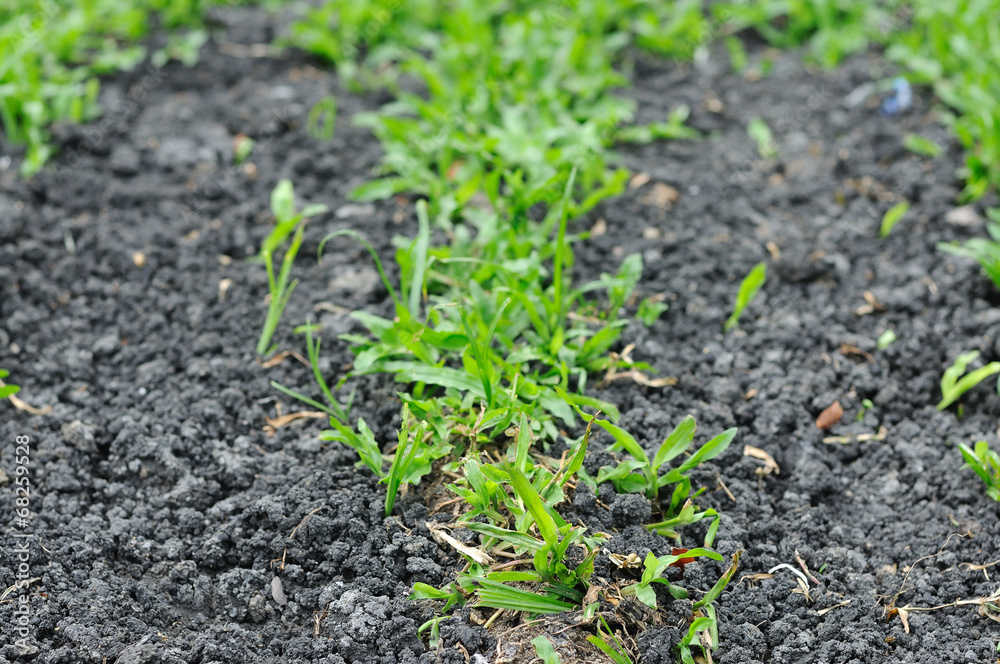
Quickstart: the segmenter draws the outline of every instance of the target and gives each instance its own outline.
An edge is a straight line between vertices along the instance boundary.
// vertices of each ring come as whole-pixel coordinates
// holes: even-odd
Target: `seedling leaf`
[[[733,312],[724,325],[724,332],[728,332],[737,327],[739,319],[746,308],[766,281],[766,263],[762,262],[756,265],[741,282],[736,298]]]

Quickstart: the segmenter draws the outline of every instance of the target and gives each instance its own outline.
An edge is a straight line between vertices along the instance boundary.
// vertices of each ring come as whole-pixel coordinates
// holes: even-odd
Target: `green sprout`
[[[659,318],[663,313],[669,309],[668,305],[662,302],[660,297],[655,295],[643,299],[639,304],[636,316],[646,327],[651,327]]]
[[[880,351],[885,350],[890,345],[898,339],[895,333],[892,329],[887,329],[880,335],[876,341],[876,348]]]
[[[864,419],[868,411],[874,408],[874,403],[870,399],[864,398],[866,399],[862,399],[862,406],[855,418],[855,422],[862,422]]]
[[[759,155],[763,159],[772,159],[778,157],[778,146],[774,139],[771,129],[761,117],[753,117],[747,125],[747,133],[750,138],[754,140],[757,145]]]
[[[303,239],[305,220],[312,216],[326,212],[327,206],[319,204],[310,205],[296,213],[293,185],[290,180],[282,179],[271,194],[271,208],[276,221],[276,225],[262,243],[259,256],[263,259],[267,270],[270,298],[266,320],[257,345],[256,351],[259,356],[265,356],[277,349],[270,344],[281,317],[298,280],[289,281],[292,266]],[[285,250],[279,274],[275,276],[273,262],[274,252],[280,249],[294,231],[294,235],[290,244]]]
[[[939,156],[943,149],[935,142],[921,135],[912,133],[907,133],[904,137],[903,144],[906,149],[916,154],[933,158]]]
[[[975,259],[979,263],[983,270],[996,286],[1000,289],[1000,210],[990,210],[991,223],[986,227],[991,239],[975,238],[968,240],[962,247],[949,243],[939,243],[936,247],[940,250],[951,254]]]
[[[937,405],[937,410],[943,410],[956,401],[966,392],[990,376],[1000,373],[1000,361],[994,361],[965,375],[966,367],[980,355],[979,351],[972,351],[959,355],[952,366],[945,370],[940,383],[942,399]],[[1000,392],[1000,383],[998,383],[998,392]]]
[[[910,204],[906,201],[902,201],[889,209],[884,215],[881,222],[879,233],[880,237],[887,237],[890,233],[895,225],[903,218],[910,208]]]
[[[1000,501],[1000,456],[997,452],[990,449],[987,441],[978,441],[973,449],[964,444],[959,444],[959,449],[966,463],[966,467],[970,468],[983,480],[987,488],[986,494],[995,501]]]
[[[326,142],[331,141],[334,135],[337,113],[337,106],[336,99],[332,96],[325,96],[310,109],[307,120],[307,132],[314,140]]]
[[[401,419],[402,423],[398,436],[398,443],[389,472],[381,481],[387,484],[387,493],[385,503],[385,517],[391,515],[397,493],[402,485],[417,483],[421,477],[430,471],[433,461],[441,456],[427,446],[424,439],[427,424],[421,421],[411,437],[409,429],[409,407],[404,403]]]
[[[20,387],[13,384],[4,384],[3,379],[9,376],[9,371],[0,368],[0,399],[6,398],[20,391]]]
[[[603,616],[600,616],[600,624],[597,629],[597,636],[588,636],[587,640],[603,652],[616,664],[633,664],[633,660],[631,659],[622,643],[611,629]],[[607,637],[600,629],[601,625],[608,631]],[[608,638],[612,641],[609,643]]]
[[[319,357],[321,340],[318,336],[314,339],[313,332],[318,331],[319,326],[308,323],[294,329],[296,333],[304,332],[306,339],[307,354],[316,384],[320,389],[326,401],[325,405],[280,384],[275,381],[271,381],[271,386],[283,393],[344,422],[349,419],[355,393],[352,391],[345,406],[335,399],[329,386],[323,375],[319,365]]]
[[[239,134],[234,141],[234,151],[233,158],[234,164],[239,165],[245,162],[247,158],[251,155],[255,147],[255,142],[253,138],[243,134]]]
[[[357,431],[340,422],[336,417],[331,416],[330,423],[333,429],[321,432],[319,436],[321,440],[336,442],[347,445],[356,451],[360,457],[359,463],[367,467],[380,479],[384,477],[382,469],[383,459],[379,445],[375,440],[374,435],[369,428],[363,418],[359,418],[357,424]]]
[[[534,647],[535,651],[537,657],[542,660],[542,664],[561,664],[561,661],[551,641],[545,635],[538,635],[531,642]]]
[[[611,434],[616,443],[609,450],[624,449],[632,457],[613,467],[605,466],[600,469],[596,483],[611,481],[619,493],[642,493],[651,500],[656,500],[664,487],[673,486],[669,502],[664,503],[664,520],[647,526],[650,530],[665,536],[678,538],[677,529],[705,518],[713,518],[705,538],[705,547],[711,546],[719,526],[719,516],[713,508],[698,512],[691,501],[702,491],[691,493],[690,471],[705,462],[715,458],[726,450],[737,433],[737,428],[728,429],[705,443],[679,465],[661,474],[666,464],[692,448],[696,426],[694,418],[688,414],[665,439],[651,461],[633,435],[605,420],[596,420],[597,424]]]
[[[644,560],[644,569],[641,579],[638,583],[622,588],[620,593],[624,596],[634,595],[637,599],[653,609],[657,609],[656,595],[651,583],[659,583],[665,585],[669,593],[676,599],[685,599],[689,596],[687,590],[672,584],[662,575],[668,567],[686,563],[686,559],[700,557],[707,557],[719,561],[723,560],[722,556],[712,550],[703,548],[697,548],[683,551],[681,553],[657,557],[650,551]]]
[[[755,265],[741,283],[735,300],[733,312],[724,324],[724,332],[728,332],[737,327],[740,318],[746,308],[766,281],[766,263],[762,262]]]

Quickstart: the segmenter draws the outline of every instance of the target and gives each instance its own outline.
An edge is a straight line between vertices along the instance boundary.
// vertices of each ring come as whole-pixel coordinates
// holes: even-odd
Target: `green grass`
[[[958,400],[961,396],[987,378],[1000,372],[1000,361],[995,361],[966,374],[966,367],[978,358],[980,351],[971,351],[962,354],[957,357],[952,366],[945,370],[940,383],[942,398],[937,405],[937,410],[943,410]],[[1000,383],[998,383],[998,392],[1000,392]]]
[[[996,501],[1000,501],[1000,455],[990,449],[987,441],[978,441],[973,449],[963,444],[959,444],[960,451],[966,463],[966,467],[971,468],[982,480],[986,484],[988,496]]]
[[[991,239],[981,238],[974,238],[969,240],[963,245],[951,243],[938,243],[937,248],[942,251],[955,255],[975,259],[980,265],[983,271],[996,286],[1000,289],[1000,209],[989,210],[991,221],[986,228]]]
[[[166,0],[76,0],[69,2],[50,0],[7,0],[0,8],[0,123],[9,143],[27,147],[21,171],[27,175],[37,172],[54,155],[50,127],[57,122],[85,123],[97,119],[102,111],[97,101],[101,75],[134,68],[149,55],[154,66],[160,66],[170,59],[180,59],[190,66],[197,57],[198,47],[208,38],[203,15],[212,6],[231,3],[220,0],[188,0],[181,2]],[[166,28],[170,35],[166,47],[150,54],[142,42],[154,25]]]
[[[762,262],[754,266],[741,283],[736,296],[732,313],[724,325],[724,332],[728,332],[738,327],[739,320],[746,308],[766,282],[766,263]]]
[[[277,349],[271,342],[272,338],[290,297],[298,282],[290,279],[291,269],[302,242],[306,219],[327,211],[327,206],[317,204],[308,206],[300,211],[296,211],[293,185],[290,180],[284,179],[277,184],[271,195],[271,210],[275,220],[275,226],[263,242],[258,256],[264,263],[267,271],[269,288],[269,300],[267,317],[256,347],[257,355],[264,356],[272,353]],[[276,275],[274,269],[274,253],[283,247],[284,253],[279,273]],[[291,234],[292,239],[289,245],[285,248],[286,241]]]
[[[20,387],[16,385],[4,383],[3,379],[8,377],[10,375],[8,370],[0,369],[0,399],[4,399],[20,391]]]
[[[910,207],[909,201],[901,201],[886,211],[881,221],[879,233],[880,237],[887,237],[891,232],[894,227],[906,214]]]
[[[341,335],[356,357],[352,369],[331,388],[315,368],[312,326],[305,327],[316,389],[326,405],[309,395],[291,394],[330,413],[332,430],[323,437],[348,444],[386,485],[386,515],[391,513],[400,486],[440,467],[459,477],[449,488],[466,503],[459,524],[480,536],[474,549],[443,536],[467,562],[466,570],[442,589],[417,583],[412,598],[444,601],[445,612],[463,604],[541,614],[583,609],[593,618],[598,606],[582,606],[604,535],[565,521],[558,511],[568,482],[596,482],[581,472],[594,423],[630,443],[629,452],[643,454],[637,442],[617,426],[618,408],[585,394],[591,382],[623,362],[612,354],[634,305],[630,299],[644,271],[641,256],[632,254],[589,281],[576,279],[573,246],[586,236],[574,231],[573,221],[603,200],[624,191],[628,174],[616,165],[611,148],[615,143],[699,138],[685,123],[689,109],[679,105],[663,122],[632,126],[633,103],[614,92],[627,84],[628,48],[638,45],[664,54],[691,57],[693,34],[701,40],[705,19],[697,3],[579,1],[569,12],[562,3],[453,2],[438,2],[329,2],[309,12],[293,28],[290,41],[336,63],[339,74],[358,88],[381,87],[395,94],[394,102],[352,120],[371,129],[383,144],[384,157],[377,177],[351,193],[356,200],[378,200],[401,192],[416,198],[416,235],[394,239],[397,279],[390,280],[380,257],[359,232],[344,230],[329,234],[319,245],[320,256],[329,242],[361,241],[368,250],[393,304],[391,317],[352,312],[368,333]],[[597,480],[631,485],[643,478],[642,493],[658,498],[661,487],[670,489],[659,509],[663,520],[649,527],[680,542],[683,526],[711,517],[707,547],[719,526],[715,510],[697,511],[688,471],[724,451],[736,432],[730,429],[667,470],[693,443],[693,421],[687,421],[638,475],[628,463]],[[403,418],[394,454],[384,454],[360,419],[355,432],[343,413],[335,413],[336,390],[354,376],[389,373],[398,381]],[[582,422],[588,425],[562,461],[552,465],[543,452]],[[283,309],[294,281],[283,270],[273,282],[269,324]],[[648,297],[636,312],[651,325],[667,307]],[[518,567],[494,569],[490,561],[498,554],[524,559]],[[423,85],[423,94],[406,93],[398,84],[404,74]],[[284,256],[294,255],[293,226],[279,221],[275,233],[292,239]],[[648,600],[650,584],[665,582],[658,574],[638,590]],[[319,110],[309,122],[316,139]],[[649,370],[641,361],[629,367]]]

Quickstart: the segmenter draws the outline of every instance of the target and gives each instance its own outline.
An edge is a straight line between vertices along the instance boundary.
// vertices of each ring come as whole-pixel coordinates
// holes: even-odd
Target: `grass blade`
[[[547,545],[554,547],[558,544],[558,530],[555,523],[549,514],[540,496],[523,473],[515,467],[508,465],[506,469],[509,475],[515,491],[526,507],[535,521],[539,531]]]
[[[762,262],[756,265],[748,274],[741,283],[737,295],[733,311],[731,315],[724,325],[724,332],[728,332],[737,327],[739,319],[746,308],[766,281],[766,263]]]

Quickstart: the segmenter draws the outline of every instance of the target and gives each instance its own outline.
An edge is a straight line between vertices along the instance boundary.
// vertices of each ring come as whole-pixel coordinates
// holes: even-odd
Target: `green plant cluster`
[[[449,487],[468,507],[458,525],[479,535],[478,547],[463,544],[443,532],[438,534],[468,560],[464,572],[441,590],[418,584],[413,597],[445,600],[445,610],[465,603],[541,614],[581,608],[593,620],[600,603],[584,603],[596,557],[606,536],[566,522],[557,511],[568,485],[613,481],[623,492],[638,491],[652,500],[661,519],[648,528],[680,541],[682,527],[708,517],[713,520],[704,547],[692,549],[684,558],[721,558],[709,549],[719,525],[716,512],[697,508],[688,473],[726,449],[736,432],[731,429],[682,459],[694,443],[694,420],[687,418],[650,462],[638,441],[616,426],[618,408],[585,394],[593,380],[619,368],[650,369],[611,353],[624,328],[643,269],[640,255],[627,256],[618,267],[581,284],[573,278],[573,244],[586,236],[572,232],[572,220],[624,189],[628,173],[615,166],[609,149],[615,142],[697,137],[684,123],[688,109],[680,108],[659,124],[629,127],[634,104],[612,93],[628,81],[620,71],[630,45],[669,46],[651,27],[668,25],[680,7],[650,3],[463,2],[357,3],[332,2],[309,14],[292,31],[294,42],[336,62],[339,72],[360,86],[379,85],[395,93],[396,100],[379,111],[355,119],[378,135],[385,149],[381,178],[356,189],[354,199],[374,200],[401,193],[416,195],[416,236],[395,239],[398,282],[389,279],[381,258],[358,232],[342,229],[323,238],[318,255],[332,242],[358,241],[369,251],[392,303],[392,316],[352,312],[368,333],[341,335],[356,356],[351,370],[331,390],[318,368],[318,329],[309,324],[302,326],[321,401],[279,386],[283,392],[330,413],[331,428],[322,438],[352,446],[366,466],[387,485],[386,514],[390,515],[399,489],[438,469],[460,477]],[[338,402],[333,392],[352,376],[390,372],[400,384],[402,423],[393,454],[384,454],[365,421],[349,424],[349,405]],[[258,350],[266,353],[293,283],[283,266],[295,259],[306,218],[295,218],[292,204],[261,251],[266,263],[287,244],[280,274],[271,278],[271,311]],[[591,479],[581,468],[595,421],[631,458]],[[550,462],[543,452],[583,421],[588,429],[561,462]],[[662,583],[669,556],[634,594],[649,604],[652,583]],[[654,322],[665,306],[647,299],[637,309],[646,323]],[[398,83],[403,75],[422,83],[422,94],[409,93]],[[519,566],[493,564],[497,555],[522,561]],[[434,638],[437,620],[423,626]],[[675,597],[686,592],[666,584]]]
[[[147,48],[139,43],[155,25],[171,30],[166,47],[153,54],[153,64],[160,65],[173,57],[191,65],[197,58],[198,49],[207,37],[203,18],[206,10],[223,0],[73,0],[8,0],[0,5],[0,120],[8,143],[27,146],[22,168],[25,175],[38,171],[54,153],[49,126],[62,121],[80,123],[94,120],[102,113],[98,103],[99,75],[132,69],[147,56]]]

